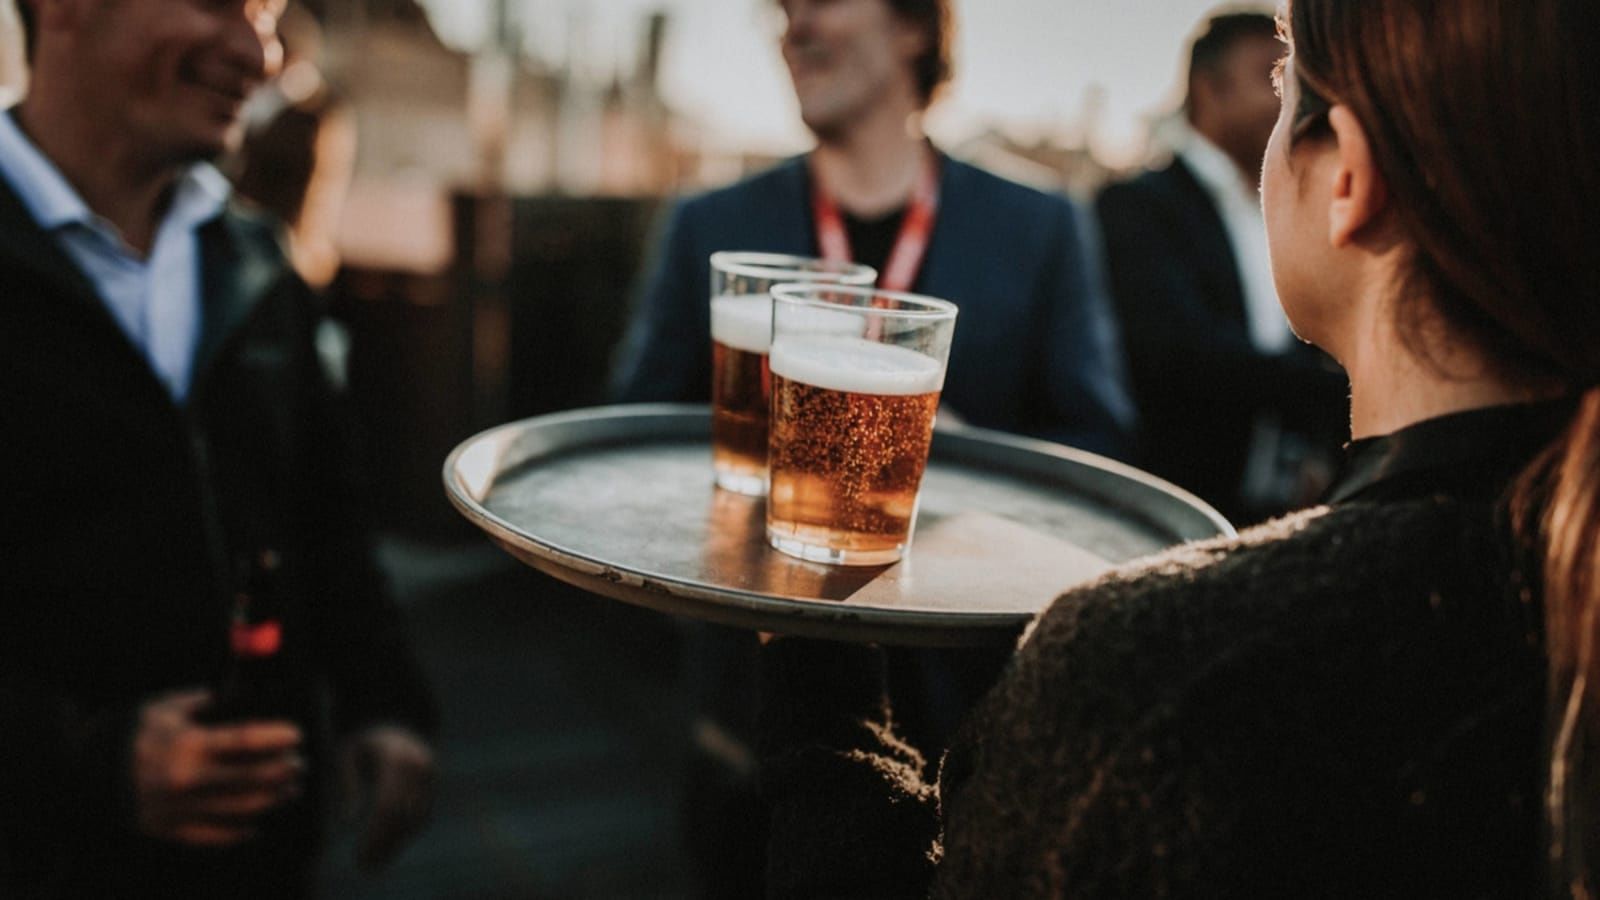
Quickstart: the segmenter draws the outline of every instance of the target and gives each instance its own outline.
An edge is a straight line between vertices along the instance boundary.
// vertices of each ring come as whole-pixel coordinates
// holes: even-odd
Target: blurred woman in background
[[[1265,160],[1263,195],[1276,286],[1297,333],[1334,355],[1351,376],[1353,445],[1328,503],[1227,540],[1182,548],[1063,596],[1031,628],[1005,676],[976,711],[930,784],[922,757],[896,737],[874,650],[783,639],[764,648],[764,779],[775,805],[770,880],[773,896],[1508,896],[1593,896],[1594,752],[1599,719],[1595,608],[1600,604],[1600,97],[1600,20],[1589,0],[1293,0],[1286,16],[1292,49],[1283,77],[1284,106]]]

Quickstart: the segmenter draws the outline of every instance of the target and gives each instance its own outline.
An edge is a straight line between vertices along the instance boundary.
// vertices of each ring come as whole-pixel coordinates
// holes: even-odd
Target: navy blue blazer
[[[960,307],[942,401],[971,424],[1041,437],[1101,453],[1121,455],[1127,450],[1133,416],[1110,302],[1095,289],[1072,205],[1065,197],[1047,195],[946,157],[941,160],[941,204],[925,261],[912,290],[950,300]],[[818,255],[805,159],[797,157],[737,184],[682,201],[670,213],[617,361],[612,392],[618,402],[707,401],[710,393],[709,255],[724,249]]]

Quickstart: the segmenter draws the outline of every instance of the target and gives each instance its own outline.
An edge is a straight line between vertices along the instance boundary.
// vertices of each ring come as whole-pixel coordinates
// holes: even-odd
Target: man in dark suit
[[[1111,311],[1093,285],[1069,201],[1012,183],[938,153],[921,131],[921,117],[948,75],[949,0],[783,0],[786,23],[782,46],[803,120],[817,140],[815,150],[738,184],[681,202],[671,213],[618,361],[613,394],[621,401],[707,401],[710,394],[709,255],[727,249],[848,258],[879,270],[881,287],[936,295],[960,306],[940,408],[975,425],[1029,434],[1108,454],[1125,453],[1132,418]],[[690,629],[689,666],[696,710],[690,754],[690,842],[712,896],[760,897],[766,811],[756,798],[751,769],[755,679],[754,636],[706,627]],[[998,654],[897,654],[892,663],[902,710],[930,746],[939,744],[998,669]]]
[[[25,898],[170,897],[290,898],[311,896],[334,738],[372,793],[362,862],[382,865],[428,817],[433,766],[428,740],[436,714],[398,613],[383,587],[347,476],[346,421],[317,361],[315,303],[286,262],[276,226],[230,204],[227,182],[206,162],[231,144],[243,100],[273,68],[279,0],[99,2],[95,0],[23,0],[31,54],[31,92],[0,117],[0,486],[0,896]]]
[[[1249,523],[1313,500],[1331,474],[1331,464],[1345,429],[1345,380],[1329,359],[1294,337],[1277,301],[1267,257],[1258,186],[1262,159],[1279,108],[1271,72],[1284,53],[1272,15],[1234,12],[1212,18],[1192,47],[1185,117],[1171,165],[1106,189],[1097,200],[1108,267],[1140,416],[1139,463],[1212,502],[1238,523]]]

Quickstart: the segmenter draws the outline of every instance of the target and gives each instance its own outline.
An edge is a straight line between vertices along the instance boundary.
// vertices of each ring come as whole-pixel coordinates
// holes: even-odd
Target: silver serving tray
[[[829,639],[927,646],[1007,644],[1060,591],[1097,576],[1113,566],[1178,543],[1234,533],[1225,519],[1194,496],[1128,466],[1054,444],[965,427],[936,430],[919,506],[916,536],[905,560],[889,567],[835,567],[796,560],[769,548],[764,537],[765,501],[716,490],[710,477],[710,412],[705,406],[635,405],[578,410],[504,425],[473,437],[453,450],[442,472],[448,497],[460,512],[516,558],[541,571],[601,596],[723,625]]]

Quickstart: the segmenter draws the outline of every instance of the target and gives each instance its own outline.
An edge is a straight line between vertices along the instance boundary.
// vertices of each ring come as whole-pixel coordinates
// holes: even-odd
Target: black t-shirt
[[[864,219],[842,212],[843,222],[848,238],[854,262],[872,267],[882,273],[899,235],[905,215],[906,209],[902,207],[876,218]]]

